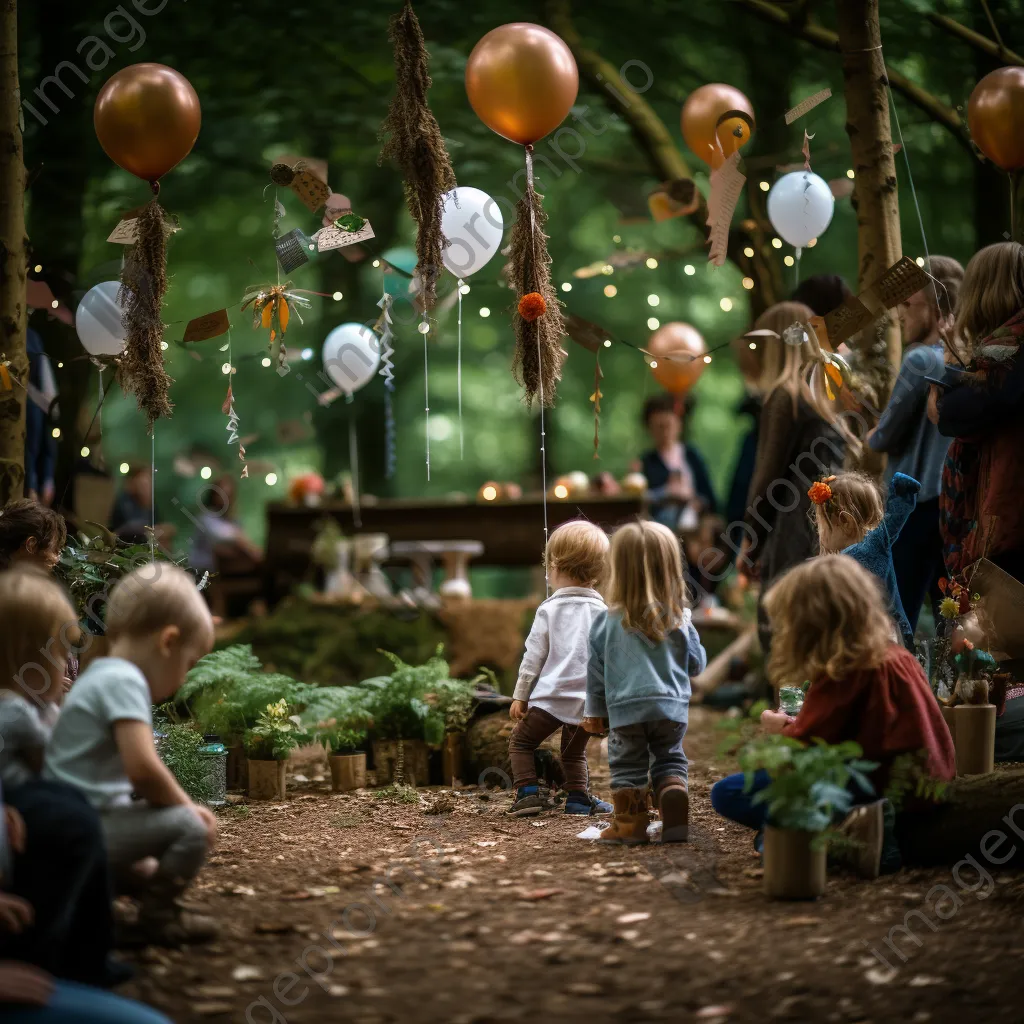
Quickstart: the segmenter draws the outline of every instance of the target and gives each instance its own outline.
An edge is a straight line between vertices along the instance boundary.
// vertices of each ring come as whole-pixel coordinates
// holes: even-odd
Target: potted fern
[[[427,720],[427,740],[434,744],[441,745],[443,783],[451,783],[462,777],[463,763],[463,738],[476,703],[474,681],[468,683],[461,680],[448,679],[439,682],[424,698],[434,713]]]
[[[831,745],[819,740],[809,745],[781,735],[767,735],[752,740],[739,752],[739,762],[745,774],[747,791],[753,787],[755,771],[762,769],[769,775],[769,784],[754,795],[753,803],[765,805],[768,823],[764,833],[764,890],[768,897],[787,900],[816,899],[825,889],[827,846],[830,828],[835,817],[844,815],[851,809],[853,800],[847,784],[855,781],[866,794],[874,791],[867,774],[878,765],[861,759],[862,749],[854,741]]]
[[[286,762],[292,750],[308,738],[297,715],[291,714],[287,701],[281,699],[274,703],[268,704],[259,716],[255,725],[245,733],[245,746],[248,757],[248,794],[252,799],[284,800],[286,789]]]
[[[283,699],[291,706],[305,705],[317,688],[299,682],[287,675],[265,672],[259,658],[254,655],[250,645],[233,645],[203,657],[189,673],[185,683],[175,698],[177,704],[187,706],[190,714],[204,733],[219,735],[229,750],[228,765],[228,784],[230,788],[246,788],[247,756],[245,746],[246,732],[255,726],[268,705]]]
[[[366,747],[369,729],[373,723],[366,705],[367,692],[355,687],[323,687],[312,697],[302,716],[303,723],[327,751],[331,774],[333,792],[344,792],[362,788],[366,785]]]

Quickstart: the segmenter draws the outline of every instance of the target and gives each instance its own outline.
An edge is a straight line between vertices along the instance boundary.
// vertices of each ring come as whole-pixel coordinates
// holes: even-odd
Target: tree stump
[[[480,718],[471,724],[465,735],[464,750],[465,782],[491,786],[497,785],[505,789],[511,788],[512,775],[508,752],[509,737],[515,724],[508,716],[507,709]],[[538,779],[555,788],[561,788],[564,783],[564,775],[559,754],[560,732],[556,733],[544,742],[534,755]]]

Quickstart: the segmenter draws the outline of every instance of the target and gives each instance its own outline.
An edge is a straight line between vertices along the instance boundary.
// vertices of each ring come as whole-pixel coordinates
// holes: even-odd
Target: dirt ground
[[[366,1024],[400,1021],[482,1024],[493,1021],[699,1021],[708,1024],[771,1020],[849,1022],[1024,1021],[1017,970],[1024,948],[1024,873],[990,868],[987,882],[975,869],[911,870],[868,884],[831,869],[826,896],[814,903],[775,903],[765,900],[749,833],[718,820],[707,801],[710,785],[731,767],[715,761],[714,714],[693,707],[686,749],[690,758],[692,842],[682,847],[608,848],[575,838],[588,821],[556,813],[537,819],[506,818],[507,794],[470,789],[456,797],[454,811],[428,815],[421,804],[382,802],[370,791],[332,796],[327,783],[294,784],[285,804],[251,804],[223,810],[219,847],[200,877],[191,902],[220,920],[224,934],[215,944],[176,953],[150,949],[139,954],[140,978],[122,991],[164,1010],[174,1021],[304,1022],[342,1020]],[[595,791],[607,795],[607,769],[595,769]],[[892,938],[906,962],[885,943],[891,927],[911,929]],[[368,889],[388,872],[393,884]]]

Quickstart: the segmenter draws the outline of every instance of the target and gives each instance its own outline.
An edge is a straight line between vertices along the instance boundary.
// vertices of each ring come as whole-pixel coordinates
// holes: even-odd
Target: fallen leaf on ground
[[[818,918],[805,915],[799,915],[783,919],[782,924],[788,927],[811,927],[819,925],[822,921]]]
[[[542,888],[523,893],[521,898],[530,901],[540,901],[564,893],[565,890],[560,888]]]
[[[232,979],[237,982],[249,982],[262,980],[264,976],[262,971],[258,966],[250,965],[239,965],[232,971]]]
[[[897,976],[898,972],[896,969],[886,970],[880,967],[874,967],[865,972],[865,977],[867,981],[874,985],[884,985],[889,983]]]
[[[695,1015],[697,1019],[704,1019],[718,1017],[726,1017],[731,1013],[733,1008],[730,1003],[725,1005],[713,1005],[705,1006],[698,1010]]]
[[[632,924],[647,920],[651,917],[650,912],[634,912],[620,915],[617,919],[617,923],[622,924]]]
[[[475,845],[479,847],[484,848],[492,847],[497,845],[497,841],[488,840],[484,841],[476,841]]]
[[[925,987],[944,983],[944,979],[925,975],[916,975],[911,979],[909,983],[911,987]]]
[[[231,894],[235,895],[248,896],[252,897],[256,896],[256,892],[254,888],[246,886],[237,886],[231,889]]]
[[[596,996],[602,994],[602,989],[600,985],[588,982],[578,982],[567,985],[567,990],[570,994],[584,996]]]
[[[216,1016],[230,1014],[234,1008],[230,1003],[214,1001],[200,1002],[192,1004],[191,1009],[193,1013],[199,1016]]]

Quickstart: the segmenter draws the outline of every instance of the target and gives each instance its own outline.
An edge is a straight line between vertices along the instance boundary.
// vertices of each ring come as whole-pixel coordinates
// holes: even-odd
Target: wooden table
[[[483,553],[473,561],[473,565],[516,567],[540,565],[544,541],[543,505],[540,496],[529,496],[519,500],[486,502],[447,500],[431,501],[402,499],[382,500],[361,506],[361,528],[355,529],[351,505],[329,502],[314,508],[277,503],[268,505],[266,564],[271,602],[285,596],[294,585],[309,577],[311,548],[317,522],[327,516],[335,519],[346,536],[362,533],[386,533],[392,542],[477,540],[483,544]],[[583,517],[609,530],[646,512],[646,503],[641,495],[547,501],[549,530],[569,520]]]

